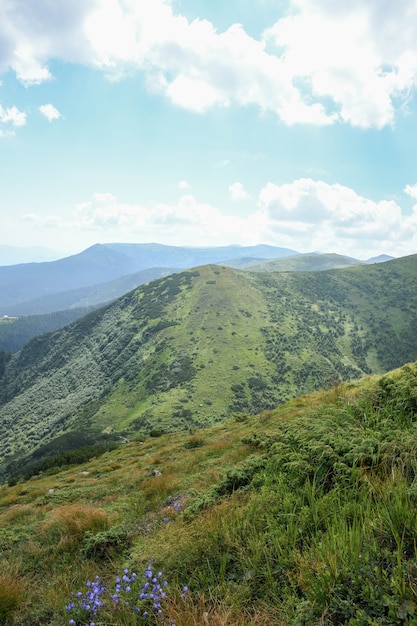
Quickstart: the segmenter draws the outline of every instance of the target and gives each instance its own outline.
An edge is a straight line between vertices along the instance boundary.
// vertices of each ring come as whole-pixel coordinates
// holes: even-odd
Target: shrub
[[[125,529],[118,527],[112,527],[107,530],[97,532],[89,531],[86,532],[83,538],[82,543],[81,553],[85,558],[99,560],[107,557],[114,551],[122,551],[129,545],[129,541],[127,533]]]
[[[184,448],[189,449],[195,449],[203,446],[204,444],[204,439],[200,436],[196,435],[192,437],[184,444]]]

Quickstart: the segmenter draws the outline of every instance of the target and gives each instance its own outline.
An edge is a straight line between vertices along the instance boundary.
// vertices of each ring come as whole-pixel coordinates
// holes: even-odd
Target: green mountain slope
[[[322,271],[360,265],[364,263],[356,259],[342,255],[331,253],[308,253],[291,256],[281,259],[275,259],[260,263],[254,264],[249,268],[253,271]]]
[[[97,623],[110,626],[157,625],[300,626],[414,626],[417,609],[416,586],[415,530],[417,523],[416,463],[417,367],[416,362],[381,377],[371,377],[299,398],[271,411],[192,433],[183,432],[121,445],[115,450],[91,455],[87,463],[77,466],[80,459],[59,457],[45,474],[0,489],[0,623],[32,626]],[[163,595],[156,586],[158,601],[147,596],[143,583],[167,580]],[[93,592],[88,603],[83,603],[87,592]]]
[[[8,308],[10,315],[0,318],[0,351],[15,352],[21,349],[25,343],[35,336],[61,328],[85,315],[89,312],[125,294],[138,286],[157,278],[171,274],[174,270],[152,268],[111,281],[58,294],[53,294]]]
[[[287,271],[322,271],[366,264],[383,263],[394,258],[384,255],[363,261],[350,257],[334,253],[299,253],[281,258],[270,259],[263,261],[258,258],[240,258],[225,262],[224,265],[238,269],[246,269],[252,271],[264,271],[273,272],[278,271],[282,272]]]
[[[104,433],[131,438],[151,432],[203,427],[226,419],[234,413],[256,413],[307,392],[329,386],[336,381],[359,378],[366,373],[387,371],[417,357],[416,309],[417,295],[413,287],[417,270],[417,256],[412,256],[382,264],[316,273],[250,273],[217,266],[206,266],[158,280],[141,287],[104,308],[94,312],[61,330],[32,340],[5,365],[0,392],[0,446],[3,473],[7,465],[67,431]]]

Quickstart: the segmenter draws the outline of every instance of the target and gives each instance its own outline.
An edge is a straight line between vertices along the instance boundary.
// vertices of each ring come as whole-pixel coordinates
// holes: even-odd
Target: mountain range
[[[94,306],[107,302],[146,282],[177,271],[211,263],[256,271],[316,271],[371,262],[381,262],[391,258],[385,256],[367,261],[363,261],[335,254],[300,254],[291,249],[262,245],[247,247],[235,246],[196,248],[150,244],[97,244],[80,253],[54,261],[41,263],[24,263],[16,265],[0,266],[0,316],[34,315],[55,312],[67,309]]]
[[[152,244],[115,244],[94,246],[77,255],[49,263],[31,263],[0,268],[0,294],[0,350],[16,352],[32,337],[62,327],[101,305],[116,299],[133,289],[152,280],[198,265],[202,262],[220,263],[226,266],[253,271],[317,271],[386,261],[392,258],[385,255],[364,261],[336,254],[294,254],[292,250],[267,246],[256,246],[248,248],[233,246],[218,248],[185,248]],[[128,274],[123,273],[129,269],[148,266]],[[71,288],[69,286],[87,281],[87,285]],[[119,277],[108,280],[110,273],[117,274],[122,273]],[[250,253],[258,256],[244,256]]]
[[[63,305],[60,298],[46,310],[44,305],[40,304],[39,299],[52,294],[59,294],[112,281],[128,275],[149,270],[145,275],[136,278],[146,281],[161,275],[162,268],[174,271],[204,264],[221,262],[242,256],[251,256],[260,259],[269,259],[294,254],[293,250],[262,245],[250,247],[231,246],[212,248],[192,248],[169,246],[158,244],[116,244],[97,244],[77,254],[54,261],[42,263],[28,263],[0,267],[0,291],[2,295],[0,307],[0,315],[10,315],[29,314],[55,311]],[[80,295],[75,293],[75,303],[66,301],[64,308],[79,306]],[[27,306],[19,307],[35,299],[34,307],[29,310]],[[110,297],[106,289],[103,297]]]
[[[2,355],[0,397],[0,447],[2,476],[33,460],[33,455],[42,456],[42,446],[56,442],[70,432],[92,437],[133,438],[151,433],[200,428],[229,419],[231,415],[253,413],[272,408],[298,395],[368,374],[386,371],[417,358],[417,297],[414,286],[417,269],[417,255],[381,263],[317,272],[249,272],[217,265],[206,265],[149,282],[61,329],[32,339],[15,355]]]

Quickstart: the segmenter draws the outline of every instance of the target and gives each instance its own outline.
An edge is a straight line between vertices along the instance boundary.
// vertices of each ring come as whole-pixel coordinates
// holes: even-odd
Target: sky
[[[0,245],[47,247],[66,257],[97,243],[125,242],[199,246],[271,244],[304,252],[335,252],[363,259],[385,253],[397,257],[417,253],[417,0],[203,0],[0,0]]]

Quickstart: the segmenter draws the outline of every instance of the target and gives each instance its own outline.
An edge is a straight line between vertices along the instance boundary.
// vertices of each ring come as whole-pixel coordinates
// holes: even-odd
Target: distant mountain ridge
[[[0,315],[10,315],[10,311],[18,312],[16,306],[42,297],[108,282],[130,274],[153,268],[185,269],[209,263],[218,263],[240,256],[255,256],[259,258],[271,258],[295,254],[294,250],[263,245],[247,247],[231,246],[212,248],[194,248],[170,246],[159,244],[116,244],[97,244],[78,254],[54,261],[43,263],[31,263],[0,267]]]
[[[253,271],[277,271],[281,272],[286,271],[304,271],[313,272],[361,265],[365,263],[354,258],[332,253],[307,253],[288,256],[284,258],[269,260],[262,262],[258,259],[255,263],[253,260],[247,268]]]
[[[395,258],[387,254],[382,254],[377,256],[366,260],[366,261],[363,262],[369,264],[376,263],[380,263],[392,260]]]
[[[390,259],[385,255],[365,262],[335,254],[302,254],[290,249],[266,245],[209,247],[196,248],[155,244],[133,244],[115,243],[111,244],[97,244],[75,255],[44,263],[23,263],[16,265],[0,266],[0,315],[34,315],[103,304],[150,280],[185,269],[212,263],[254,271],[319,271],[352,265],[381,262]]]

